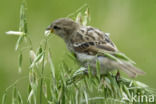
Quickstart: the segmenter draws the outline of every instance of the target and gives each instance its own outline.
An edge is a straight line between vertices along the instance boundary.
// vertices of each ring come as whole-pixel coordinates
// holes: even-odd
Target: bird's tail
[[[126,73],[129,77],[133,77],[133,78],[137,76],[138,75],[143,75],[146,73],[140,69],[136,67],[132,64],[127,62],[121,62],[123,63],[118,63],[118,68]]]

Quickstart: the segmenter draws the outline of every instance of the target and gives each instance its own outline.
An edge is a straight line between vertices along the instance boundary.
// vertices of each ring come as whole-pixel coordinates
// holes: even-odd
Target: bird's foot
[[[120,72],[118,70],[117,73],[115,77],[117,82],[119,82],[120,76]]]

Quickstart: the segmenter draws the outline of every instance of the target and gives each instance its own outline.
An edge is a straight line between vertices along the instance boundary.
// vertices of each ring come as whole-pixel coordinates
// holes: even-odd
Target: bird
[[[116,46],[110,38],[109,34],[107,33],[105,33],[99,29],[95,28],[91,26],[85,26],[69,18],[59,18],[51,23],[46,29],[46,31],[51,31],[49,32],[55,34],[58,36],[63,39],[66,44],[68,50],[72,53],[73,53],[76,58],[80,63],[83,67],[88,68],[88,66],[92,69],[94,73],[96,73],[97,63],[98,61],[100,69],[100,73],[101,75],[106,74],[110,72],[115,70],[120,71],[120,70],[124,72],[130,77],[134,78],[138,75],[142,75],[146,73],[145,72],[135,66],[135,62],[133,61],[124,54],[125,53],[120,52]]]

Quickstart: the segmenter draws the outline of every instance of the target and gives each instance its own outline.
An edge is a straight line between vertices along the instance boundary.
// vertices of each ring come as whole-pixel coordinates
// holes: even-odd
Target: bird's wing
[[[90,27],[84,27],[80,29],[72,39],[74,49],[77,51],[82,52],[87,52],[87,50],[91,52],[92,52],[92,50],[97,53],[99,49],[100,50],[103,50],[113,52],[117,51],[117,49],[115,45],[110,39],[108,35],[97,29]]]
[[[135,64],[135,62],[133,61],[125,55],[123,53],[119,52],[117,48],[113,42],[111,40],[108,35],[97,29],[90,27],[85,27],[81,28],[76,34],[75,37],[72,38],[72,42],[74,50],[77,52],[84,53],[90,55],[96,55],[103,56],[105,55],[107,57],[112,58],[112,59],[117,61],[122,60],[129,62],[133,64]]]

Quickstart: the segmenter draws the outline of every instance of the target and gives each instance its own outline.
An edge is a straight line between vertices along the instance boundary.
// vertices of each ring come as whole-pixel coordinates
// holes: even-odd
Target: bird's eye
[[[58,30],[61,29],[60,27],[56,26],[53,27],[53,28]]]

